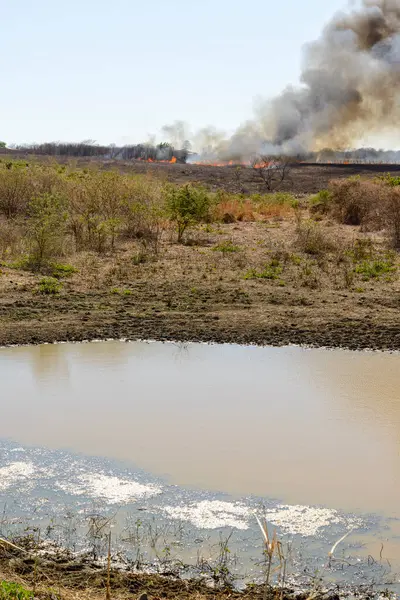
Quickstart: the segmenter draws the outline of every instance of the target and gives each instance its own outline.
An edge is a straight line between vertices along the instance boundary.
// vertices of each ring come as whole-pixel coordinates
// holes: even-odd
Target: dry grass
[[[293,209],[289,205],[270,202],[259,203],[251,199],[235,199],[220,202],[216,208],[215,213],[215,217],[217,221],[232,222],[230,221],[249,222],[264,221],[270,219],[276,219],[280,220],[291,217],[293,213]]]
[[[328,197],[328,209],[315,214],[315,207],[305,200],[299,202],[287,194],[243,197],[223,192],[211,194],[212,208],[207,222],[193,226],[186,232],[182,243],[178,245],[176,230],[163,211],[163,183],[152,178],[77,170],[67,166],[30,165],[26,168],[45,185],[54,180],[58,183],[51,193],[59,194],[66,219],[56,233],[63,238],[62,250],[50,255],[59,244],[50,244],[50,252],[38,271],[30,271],[29,256],[32,252],[32,239],[27,232],[32,213],[0,218],[0,302],[3,343],[34,340],[70,339],[132,335],[173,337],[182,336],[186,339],[219,339],[228,332],[230,341],[258,340],[270,342],[275,333],[264,334],[268,327],[296,343],[318,338],[329,344],[336,340],[329,332],[345,313],[352,314],[361,325],[367,311],[375,311],[378,323],[389,318],[391,328],[379,339],[393,340],[400,299],[399,256],[388,249],[397,235],[393,225],[400,210],[399,190],[391,188],[390,197],[394,203],[382,205],[381,213],[390,225],[381,230],[372,227],[375,218],[356,226],[344,225],[336,212],[337,204]],[[44,276],[59,279],[58,294],[46,294],[39,283]],[[320,323],[326,318],[331,325],[324,338]],[[363,338],[369,347],[369,329],[364,328]],[[290,335],[300,324],[302,330],[299,335]],[[346,335],[346,344],[353,339],[353,331]],[[338,345],[344,340],[339,330]],[[368,182],[369,186],[390,186]],[[239,338],[232,332],[241,329]],[[310,326],[310,318],[319,322]]]
[[[385,259],[387,253],[383,237],[360,232],[323,222],[316,224],[306,220],[300,226],[292,219],[279,222],[273,220],[265,222],[246,222],[202,226],[190,237],[190,244],[176,245],[173,230],[166,229],[157,256],[149,249],[144,248],[140,240],[122,240],[114,252],[98,253],[91,251],[82,251],[67,257],[68,262],[76,271],[61,279],[63,283],[62,296],[74,292],[128,293],[144,283],[160,286],[171,284],[176,286],[176,290],[195,287],[200,289],[214,285],[230,285],[245,289],[253,286],[284,287],[288,289],[320,289],[322,293],[330,290],[351,289],[360,285],[372,289],[396,289],[398,280],[397,273],[393,272],[389,281],[382,277],[365,283],[361,274],[356,274],[356,267],[364,262]],[[0,279],[0,289],[4,289],[9,280],[23,284],[34,290],[40,277],[22,271],[3,267],[3,275]],[[263,273],[272,263],[276,277],[267,277],[253,283],[245,276],[250,272]],[[192,293],[191,300],[196,298]]]

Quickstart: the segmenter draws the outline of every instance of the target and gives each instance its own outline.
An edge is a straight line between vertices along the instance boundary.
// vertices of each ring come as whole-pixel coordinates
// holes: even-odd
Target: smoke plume
[[[253,119],[245,123],[229,138],[223,138],[213,130],[203,132],[203,138],[213,138],[213,143],[197,150],[209,155],[213,152],[221,159],[245,158],[257,153],[293,155],[319,151],[324,148],[343,149],[351,147],[367,134],[398,128],[400,124],[400,0],[363,0],[360,8],[349,12],[336,14],[324,28],[319,39],[306,45],[303,51],[302,69],[299,87],[288,87],[277,97],[262,103]]]

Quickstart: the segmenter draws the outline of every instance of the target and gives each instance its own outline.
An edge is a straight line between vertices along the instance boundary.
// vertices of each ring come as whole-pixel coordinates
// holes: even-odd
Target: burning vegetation
[[[262,103],[258,108],[255,118],[240,126],[231,137],[225,137],[212,128],[202,131],[203,146],[199,153],[209,157],[215,156],[222,160],[242,160],[256,154],[302,156],[321,152],[325,148],[342,151],[355,146],[367,135],[377,133],[382,135],[400,126],[399,84],[400,80],[400,0],[363,0],[361,8],[345,13],[341,12],[335,15],[323,30],[319,39],[306,45],[303,54],[303,63],[299,87],[288,87],[277,97]],[[366,151],[361,158],[365,160],[376,159],[376,151]]]

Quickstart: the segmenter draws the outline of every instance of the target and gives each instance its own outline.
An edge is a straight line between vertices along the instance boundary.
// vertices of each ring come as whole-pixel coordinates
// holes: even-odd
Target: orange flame
[[[149,158],[148,159],[138,158],[137,160],[141,162],[154,163],[162,163],[175,164],[177,161],[177,159],[174,155],[171,160],[156,160]]]
[[[191,164],[207,166],[226,167],[226,166],[247,167],[252,167],[256,169],[260,169],[265,168],[273,164],[273,161],[269,162],[262,162],[254,164],[250,161],[235,161],[231,160],[229,161],[222,161],[214,162],[202,161],[191,163]]]

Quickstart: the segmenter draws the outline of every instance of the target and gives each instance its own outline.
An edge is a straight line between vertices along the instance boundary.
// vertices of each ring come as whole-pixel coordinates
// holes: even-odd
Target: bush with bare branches
[[[271,157],[263,155],[259,155],[254,158],[252,162],[252,167],[262,180],[263,181],[268,192],[276,191],[286,182],[291,181],[290,175],[291,169],[291,161],[289,157]]]

